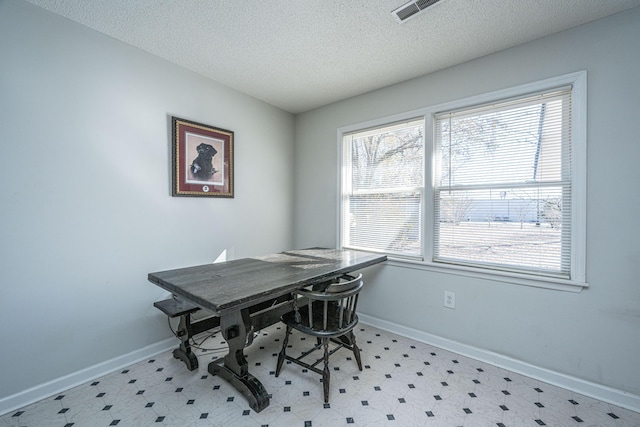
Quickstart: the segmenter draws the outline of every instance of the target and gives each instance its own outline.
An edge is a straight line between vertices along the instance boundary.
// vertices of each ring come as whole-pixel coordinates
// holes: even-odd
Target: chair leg
[[[355,334],[351,330],[350,334],[352,349],[357,364],[360,371],[363,371],[361,359],[360,350],[356,343],[356,341]]]
[[[323,380],[324,402],[329,404],[329,392],[330,382],[329,359],[329,350],[328,348],[329,338],[323,338],[324,356],[324,367],[322,376]]]
[[[276,371],[275,373],[275,377],[278,377],[282,367],[284,361],[286,356],[286,348],[288,344],[289,334],[290,336],[291,331],[291,327],[287,326],[286,329],[285,335],[282,348],[278,356]]]

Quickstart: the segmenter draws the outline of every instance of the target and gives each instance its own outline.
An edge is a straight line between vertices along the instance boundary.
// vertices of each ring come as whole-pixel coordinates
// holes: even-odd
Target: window
[[[407,261],[424,268],[546,287],[576,290],[575,286],[587,286],[585,274],[586,240],[586,72],[580,72],[519,87],[414,111],[406,114],[340,129],[339,136],[342,149],[342,184],[340,242],[343,247],[387,253],[392,260]]]
[[[377,251],[403,257],[422,258],[423,238],[422,226],[424,191],[424,120],[420,119],[387,125],[343,135],[343,157],[345,161],[343,169],[342,230],[343,247]]]
[[[510,270],[570,279],[571,243],[570,237],[571,223],[571,87],[566,87],[529,96],[435,115],[435,187],[433,261],[501,270]]]

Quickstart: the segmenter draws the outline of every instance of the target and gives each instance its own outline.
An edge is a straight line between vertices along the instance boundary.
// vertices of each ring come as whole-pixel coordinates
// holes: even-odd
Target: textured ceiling
[[[299,113],[346,98],[442,69],[640,5],[640,0],[443,0],[402,24],[390,13],[407,0],[41,0],[26,0],[32,3],[193,71],[292,113]]]

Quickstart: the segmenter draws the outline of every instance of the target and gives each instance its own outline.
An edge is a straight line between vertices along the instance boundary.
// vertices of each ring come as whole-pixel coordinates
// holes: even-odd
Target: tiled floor
[[[56,427],[73,426],[275,426],[415,426],[640,426],[640,414],[559,388],[437,348],[389,333],[361,323],[356,331],[363,358],[364,370],[359,372],[349,350],[343,349],[332,356],[330,404],[323,405],[321,377],[292,364],[285,365],[278,379],[273,375],[284,329],[278,324],[260,332],[246,352],[251,372],[261,381],[272,395],[270,406],[258,414],[252,411],[243,396],[222,379],[208,374],[206,367],[209,360],[225,354],[224,343],[218,335],[205,341],[203,347],[219,347],[214,351],[199,351],[200,370],[191,372],[168,352],[0,417],[0,426]],[[290,343],[295,349],[310,342],[294,331]]]

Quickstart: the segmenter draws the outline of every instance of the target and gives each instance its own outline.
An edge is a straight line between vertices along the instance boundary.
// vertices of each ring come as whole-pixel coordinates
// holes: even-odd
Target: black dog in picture
[[[196,147],[198,155],[191,165],[191,171],[194,176],[201,179],[209,179],[217,171],[213,168],[212,159],[217,153],[217,151],[212,145],[201,143]]]

